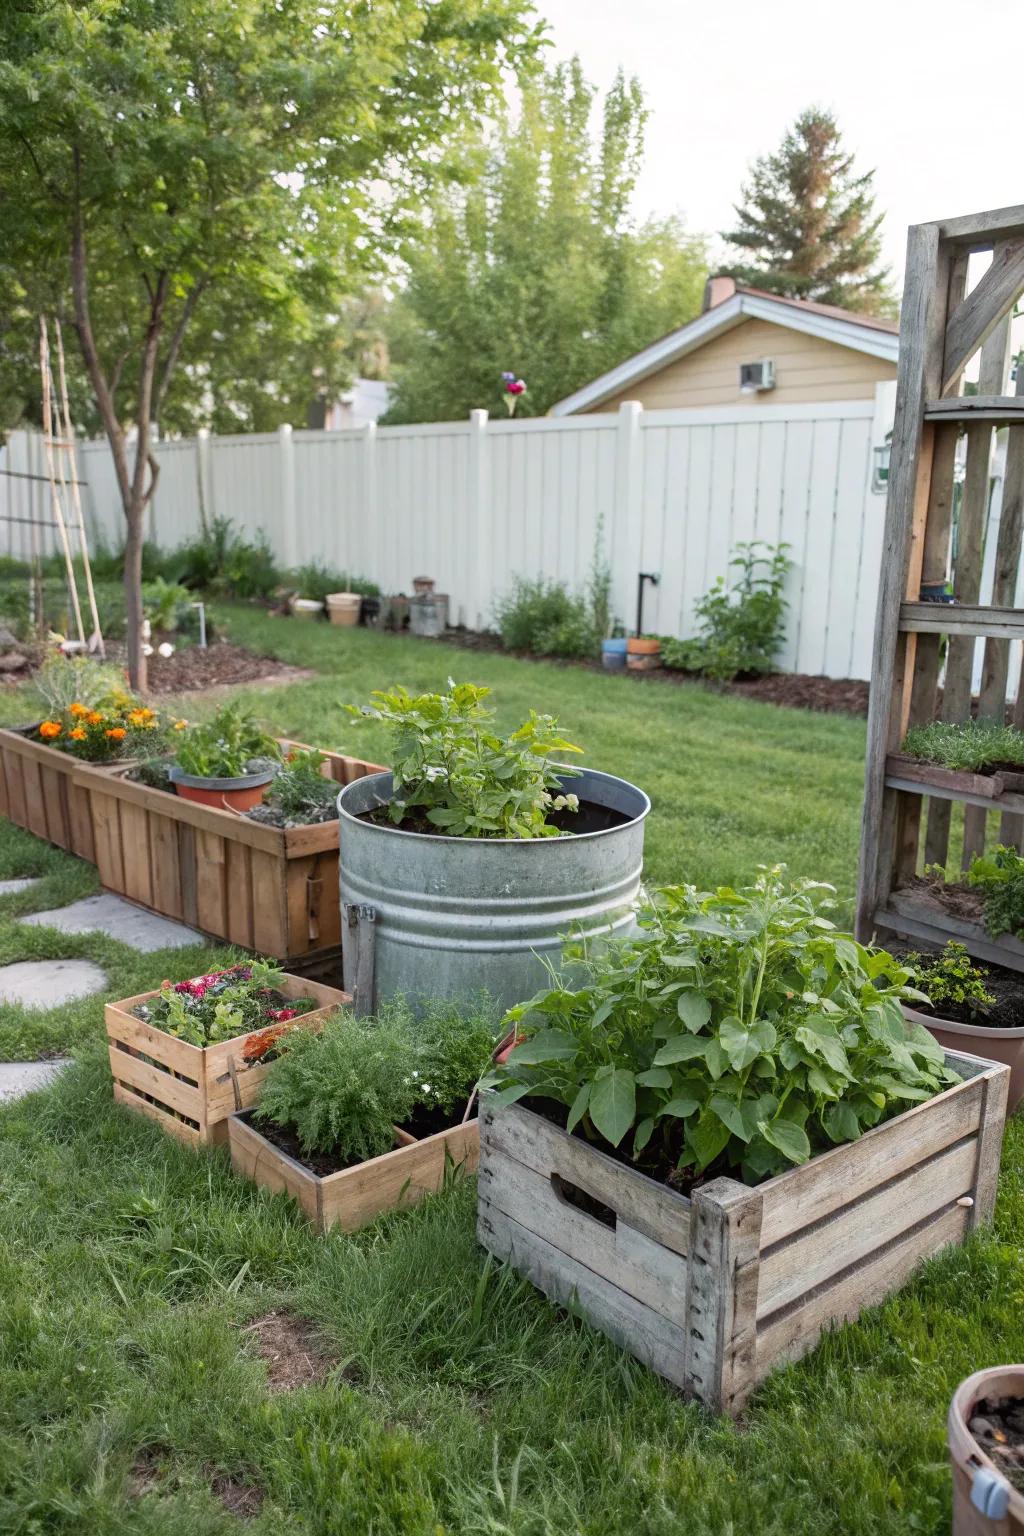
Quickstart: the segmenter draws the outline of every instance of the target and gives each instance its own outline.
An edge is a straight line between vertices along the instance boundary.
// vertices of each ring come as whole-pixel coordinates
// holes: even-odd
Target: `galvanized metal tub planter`
[[[73,774],[83,763],[69,754],[30,738],[29,733],[37,728],[29,724],[23,728],[0,728],[0,813],[15,824],[89,862],[94,862],[93,834],[87,799],[73,782]],[[106,764],[88,764],[97,775],[123,770],[127,765],[125,758]]]
[[[963,1081],[862,1135],[753,1188],[728,1178],[713,1179],[686,1198],[520,1104],[495,1110],[487,1093],[481,1102],[478,1237],[485,1249],[511,1264],[558,1304],[574,1306],[596,1327],[658,1373],[717,1412],[738,1413],[754,1386],[775,1366],[809,1351],[827,1326],[851,1320],[901,1286],[921,1261],[990,1219],[994,1207],[1009,1078],[1007,1066],[947,1051],[946,1062]]]
[[[228,1141],[227,1116],[255,1102],[269,1067],[261,1062],[247,1063],[243,1052],[247,1041],[263,1032],[266,1027],[202,1048],[177,1038],[134,1015],[134,1007],[159,995],[155,990],[109,1004],[104,1009],[114,1096],[119,1102],[150,1117],[167,1132],[192,1145],[223,1144]],[[347,993],[286,973],[279,987],[285,998],[313,997],[317,1009],[296,1018],[297,1026],[318,1028],[330,1014],[352,1002]]]
[[[228,809],[197,803],[115,774],[76,763],[73,786],[86,805],[94,845],[91,855],[104,887],[206,933],[284,961],[309,963],[338,952],[341,938],[338,896],[338,822],[332,821],[286,829],[261,824]],[[380,766],[336,753],[324,753],[327,770],[340,785],[380,771]],[[302,743],[280,740],[282,751],[303,747]]]
[[[467,997],[483,989],[506,1008],[530,994],[546,979],[545,961],[559,962],[564,936],[572,931],[592,936],[622,934],[631,928],[642,876],[644,825],[651,804],[644,791],[613,775],[587,770],[562,782],[582,802],[572,835],[531,840],[452,837],[407,831],[366,818],[391,802],[392,774],[383,772],[347,786],[338,797],[343,955],[347,984],[355,989],[357,1010],[370,1012],[377,1001],[403,994],[415,1005],[418,999]]]
[[[227,1122],[233,1170],[274,1192],[285,1192],[297,1201],[320,1232],[336,1224],[346,1231],[354,1231],[390,1209],[404,1209],[440,1189],[454,1168],[471,1173],[476,1167],[479,1147],[478,1124],[476,1118],[420,1139],[396,1127],[394,1151],[322,1177],[260,1133],[249,1113],[236,1113]]]

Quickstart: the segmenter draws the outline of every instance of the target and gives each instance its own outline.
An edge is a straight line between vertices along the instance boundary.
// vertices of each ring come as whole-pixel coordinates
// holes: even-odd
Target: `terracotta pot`
[[[435,586],[435,579],[421,576],[413,579],[413,583],[414,593],[418,596],[423,596],[432,594]]]
[[[947,1432],[953,1475],[953,1536],[1020,1536],[1024,1531],[1024,1494],[1013,1488],[1004,1475],[982,1449],[968,1428],[975,1406],[983,1399],[991,1397],[1024,1397],[1024,1365],[1018,1364],[986,1369],[976,1372],[960,1384],[953,1397],[948,1414]]]
[[[168,776],[180,798],[220,809],[226,808],[241,812],[252,808],[262,802],[267,787],[274,777],[274,769],[269,769],[235,778],[221,778],[187,775],[180,768],[172,767]]]
[[[358,594],[345,592],[341,593],[329,594],[326,600],[329,620],[334,625],[349,627],[358,625],[363,598]]]
[[[637,637],[628,637],[627,642],[627,652],[631,655],[652,655],[660,653],[661,646],[659,638]]]
[[[945,1049],[969,1053],[990,1060],[1006,1064],[1011,1070],[1008,1104],[1008,1113],[1012,1113],[1024,1099],[1024,1027],[1010,1028],[965,1024],[930,1015],[905,1006],[904,1012],[908,1018],[923,1025]]]

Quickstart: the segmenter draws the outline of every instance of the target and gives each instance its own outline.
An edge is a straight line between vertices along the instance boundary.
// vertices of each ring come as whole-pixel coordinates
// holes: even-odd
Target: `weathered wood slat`
[[[151,898],[153,907],[159,912],[179,920],[184,916],[178,836],[175,822],[154,808],[147,815],[149,839],[151,874]]]
[[[124,894],[141,905],[153,906],[153,886],[150,855],[149,820],[144,810],[135,804],[119,801],[118,806],[124,877]]]
[[[224,867],[228,894],[227,905],[227,936],[231,942],[249,948],[255,948],[253,921],[253,908],[254,898],[251,853],[249,846],[225,839],[226,862]]]
[[[184,1120],[170,1115],[158,1105],[150,1102],[116,1080],[113,1086],[113,1096],[116,1101],[135,1112],[143,1114],[159,1125],[161,1129],[193,1146],[197,1147],[204,1144],[202,1134],[198,1129]]]
[[[907,631],[945,635],[957,634],[978,637],[994,636],[1007,639],[1024,639],[1024,610],[973,604],[950,604],[907,602],[901,606],[900,627]]]
[[[228,913],[229,895],[226,878],[226,839],[220,835],[196,829],[196,892],[197,922],[200,930],[217,935],[226,935],[229,927]]]
[[[982,926],[945,914],[937,914],[933,906],[924,907],[912,892],[892,891],[887,907],[879,909],[874,918],[879,927],[943,945],[950,937],[962,942],[971,954],[977,958],[1018,970],[1024,970],[1024,943],[1011,935],[989,936]]]
[[[760,1281],[759,1253],[763,1206],[761,1193],[727,1179],[717,1179],[694,1191],[688,1273],[686,1327],[685,1388],[715,1411],[734,1414],[740,1411],[756,1382],[756,1320]]]
[[[1024,290],[1024,240],[1016,237],[996,242],[991,263],[969,295],[955,308],[947,323],[945,332],[942,388],[944,395],[956,381],[966,364],[1008,314],[1017,298]],[[1001,379],[995,388],[1001,388]]]
[[[924,412],[925,423],[957,422],[965,425],[984,424],[991,426],[1012,426],[1024,423],[1024,401],[1016,397],[994,393],[980,393],[976,395],[928,400]]]
[[[486,1125],[486,1139],[499,1155],[507,1155],[546,1178],[553,1173],[614,1210],[619,1219],[677,1254],[686,1255],[689,1248],[690,1201],[565,1132],[533,1112],[514,1117],[494,1112],[485,1099],[480,1108],[481,1123]]]
[[[937,221],[936,228],[943,241],[977,250],[991,249],[996,240],[1017,236],[1024,227],[1024,204]]]
[[[125,879],[123,850],[118,801],[97,786],[90,798],[91,812],[97,868],[101,882],[105,887],[123,894],[125,890]]]

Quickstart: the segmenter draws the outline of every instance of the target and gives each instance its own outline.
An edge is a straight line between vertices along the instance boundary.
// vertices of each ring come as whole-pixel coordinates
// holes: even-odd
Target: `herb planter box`
[[[104,887],[216,937],[285,961],[308,957],[340,945],[341,933],[338,882],[339,829],[337,820],[291,829],[267,827],[229,810],[192,802],[173,794],[79,765],[73,777],[74,787],[87,798],[94,842],[94,860]],[[333,753],[326,754],[330,775],[340,786],[380,771],[376,765]],[[302,744],[282,740],[285,750]]]
[[[103,765],[82,763],[65,752],[30,739],[25,732],[34,727],[20,729],[0,728],[0,813],[15,824],[89,862],[94,862],[93,834],[87,796],[74,783],[74,770],[86,766],[98,776],[125,769],[125,760]]]
[[[676,1386],[716,1411],[735,1413],[772,1367],[809,1351],[828,1324],[846,1322],[899,1287],[920,1262],[992,1216],[999,1167],[1009,1069],[971,1056],[947,1053],[946,1062],[966,1080],[863,1135],[753,1188],[724,1177],[708,1182],[687,1198],[552,1124],[521,1104],[495,1110],[485,1093],[481,1104],[478,1236],[483,1246],[532,1280],[552,1301],[576,1307],[591,1323]]]
[[[319,1176],[262,1135],[245,1113],[230,1115],[228,1130],[232,1162],[235,1171],[274,1192],[285,1192],[294,1198],[321,1232],[336,1224],[346,1231],[354,1231],[388,1210],[408,1207],[443,1186],[447,1170],[455,1165],[470,1173],[476,1168],[479,1150],[478,1121],[474,1119],[419,1140],[396,1128],[396,1148],[392,1152],[326,1176]]]
[[[159,994],[151,991],[105,1006],[105,1020],[115,1099],[155,1120],[166,1131],[193,1145],[222,1144],[227,1141],[227,1116],[254,1103],[269,1067],[259,1062],[246,1064],[242,1051],[250,1033],[204,1048],[183,1041],[134,1016],[133,1008]],[[318,1025],[335,1009],[352,1001],[345,992],[287,974],[279,990],[288,998],[311,997],[319,1004],[316,1010],[301,1016],[301,1026]]]

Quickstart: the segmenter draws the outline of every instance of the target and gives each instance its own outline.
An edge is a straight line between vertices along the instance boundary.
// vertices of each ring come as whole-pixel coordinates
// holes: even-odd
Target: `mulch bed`
[[[742,696],[785,707],[866,717],[868,710],[869,683],[854,679],[834,679],[819,675],[797,674],[776,674],[739,678],[728,684],[712,685],[691,674],[662,667],[632,674],[636,681],[672,684],[677,686],[710,688],[717,692]],[[600,662],[588,659],[536,656],[528,652],[506,651],[497,636],[465,630],[451,630],[443,638],[448,643],[470,650],[506,654],[525,661],[544,661],[557,665],[594,671],[604,671]]]
[[[235,686],[267,679],[276,680],[308,674],[273,658],[259,655],[242,646],[225,641],[216,641],[205,650],[197,646],[180,647],[168,659],[155,654],[148,659],[148,692],[157,695],[205,690],[217,686]]]

